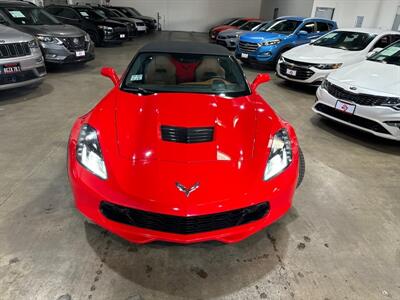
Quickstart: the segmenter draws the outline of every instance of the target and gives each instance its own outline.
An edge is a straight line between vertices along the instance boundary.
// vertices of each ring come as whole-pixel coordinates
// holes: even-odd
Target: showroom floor
[[[87,224],[74,207],[66,173],[66,144],[70,128],[76,117],[88,111],[112,86],[111,81],[98,75],[102,65],[114,66],[120,74],[139,47],[149,40],[187,40],[206,41],[206,35],[187,33],[164,33],[141,38],[117,48],[113,47],[97,49],[97,59],[82,67],[70,67],[52,71],[42,86],[37,89],[3,92],[0,96],[0,299],[120,299],[124,300],[153,299],[259,299],[400,299],[400,144],[386,141],[322,120],[311,112],[315,90],[286,84],[272,75],[272,81],[258,89],[280,115],[294,124],[306,158],[307,168],[305,180],[297,192],[291,212],[277,223],[242,242],[230,245],[208,243],[185,246],[162,243],[143,245],[131,244],[93,225]],[[250,80],[254,79],[257,70],[245,69]]]

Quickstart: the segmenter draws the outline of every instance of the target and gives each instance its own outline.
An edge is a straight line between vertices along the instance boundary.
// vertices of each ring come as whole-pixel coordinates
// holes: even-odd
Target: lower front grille
[[[371,130],[375,132],[386,134],[390,134],[391,133],[387,130],[380,124],[379,123],[365,118],[340,111],[332,107],[325,105],[321,103],[318,103],[315,107],[316,110],[320,112],[324,113],[333,117],[355,125]]]
[[[288,67],[288,65],[284,63],[281,63],[280,66],[280,73],[285,76],[291,78],[300,80],[304,80],[308,79],[313,75],[315,74],[312,70],[291,65]],[[288,68],[291,70],[296,71],[296,75],[287,74],[287,72]]]
[[[246,224],[259,220],[268,214],[270,207],[268,202],[244,208],[213,214],[190,217],[184,217],[169,215],[154,213],[125,207],[107,202],[101,202],[100,207],[101,213],[107,218],[113,221],[137,227],[159,231],[180,234],[192,234],[217,230],[223,229]]]
[[[23,56],[27,56],[31,54],[31,50],[27,42],[23,42],[21,43],[17,43],[1,44],[0,47],[0,58],[19,57]]]
[[[31,80],[39,77],[31,70],[28,71],[23,71],[18,73],[5,75],[1,75],[0,78],[0,85],[4,85],[9,84],[21,82]]]

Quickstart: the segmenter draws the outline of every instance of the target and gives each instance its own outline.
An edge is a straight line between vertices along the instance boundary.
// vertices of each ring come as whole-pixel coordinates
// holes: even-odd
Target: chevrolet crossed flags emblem
[[[189,197],[191,193],[198,189],[200,185],[199,181],[198,183],[197,181],[193,186],[188,188],[178,182],[176,182],[176,186],[178,190],[184,193],[186,197]]]

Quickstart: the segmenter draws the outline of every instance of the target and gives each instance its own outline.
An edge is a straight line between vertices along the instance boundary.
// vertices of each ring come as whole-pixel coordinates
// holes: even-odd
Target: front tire
[[[302,183],[303,180],[305,175],[305,159],[302,151],[300,147],[299,150],[299,174],[297,183],[296,188],[299,188]]]

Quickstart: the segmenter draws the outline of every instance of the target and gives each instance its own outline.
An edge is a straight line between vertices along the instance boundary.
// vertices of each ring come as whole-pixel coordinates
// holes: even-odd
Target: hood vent
[[[193,127],[189,128],[169,126],[163,125],[161,128],[161,132],[162,140],[164,141],[180,143],[196,143],[209,142],[213,141],[214,133],[214,127]]]

